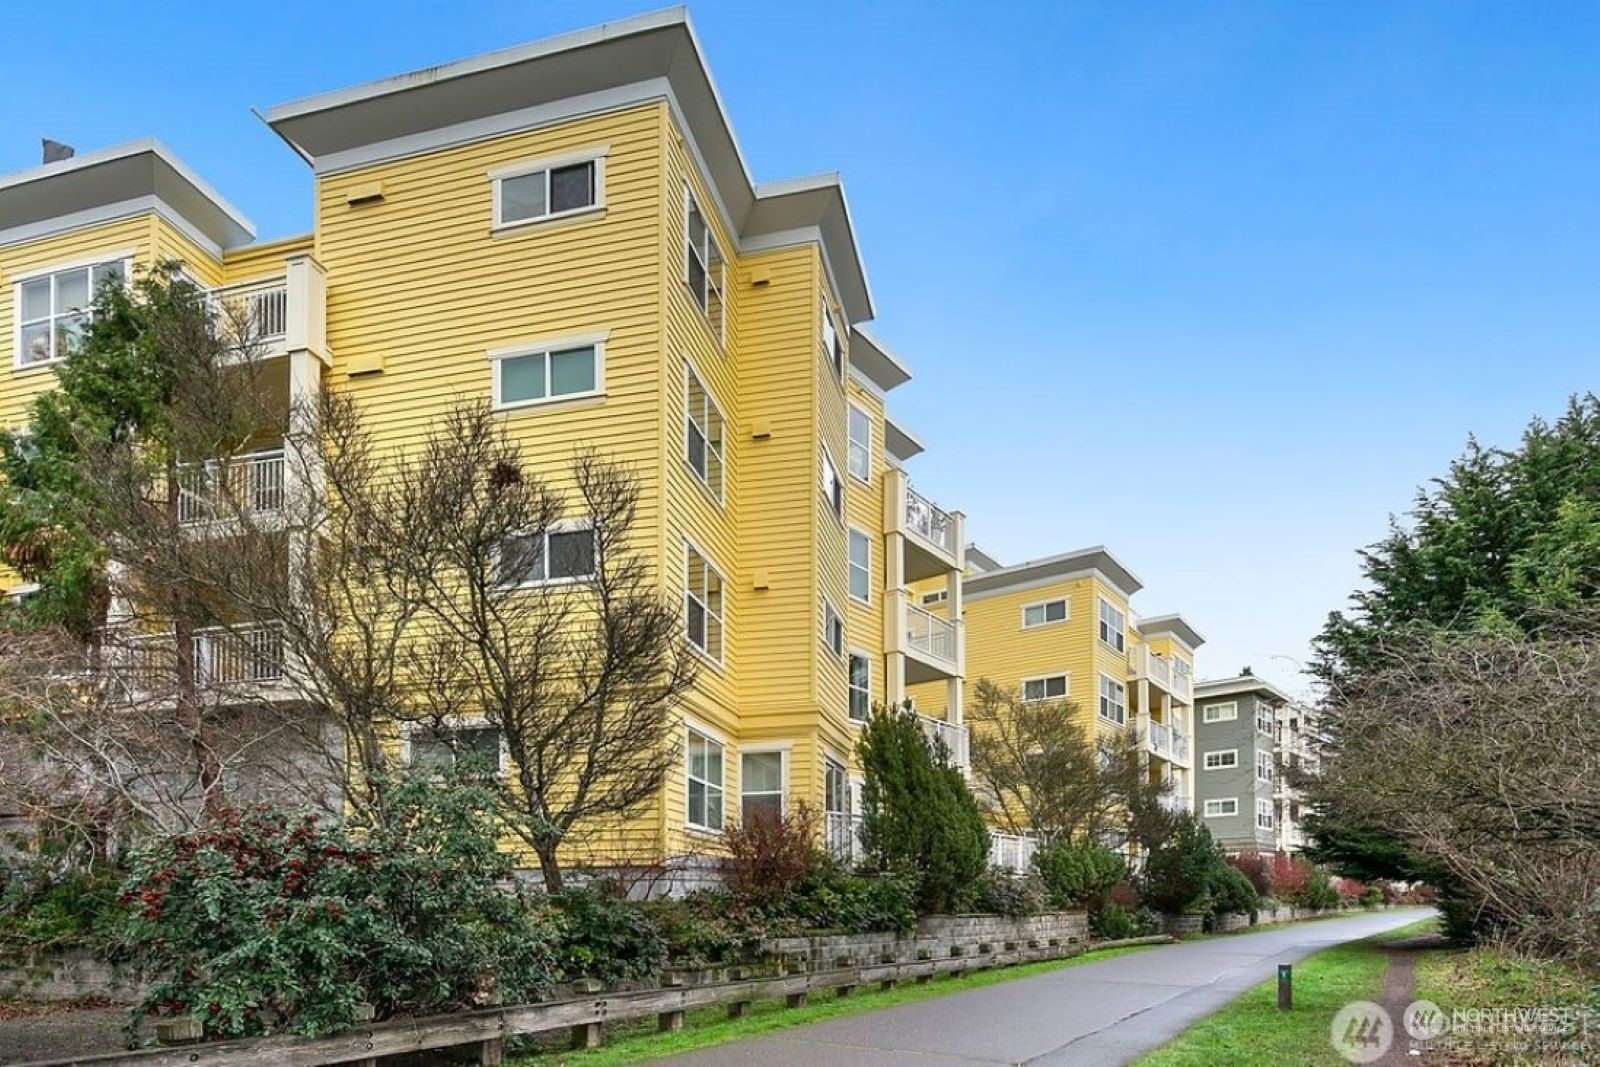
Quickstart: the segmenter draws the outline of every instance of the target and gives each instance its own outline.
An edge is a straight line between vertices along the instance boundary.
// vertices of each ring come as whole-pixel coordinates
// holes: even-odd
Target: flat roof
[[[914,434],[891,416],[886,414],[885,419],[885,449],[890,456],[900,462],[904,462],[925,451],[924,445]]]
[[[840,178],[832,174],[757,185],[752,178],[685,8],[673,7],[274,106],[265,113],[266,122],[308,160],[320,174],[552,122],[552,106],[581,99],[597,111],[625,105],[629,88],[669,98],[683,118],[731,226],[747,248],[773,247],[800,242],[797,231],[817,231],[842,304],[851,323],[872,319],[875,310]]]
[[[0,177],[0,244],[33,239],[60,226],[106,221],[161,204],[219,250],[233,248],[253,241],[255,230],[251,221],[156,139],[148,138],[85,153]]]
[[[1172,613],[1163,615],[1140,618],[1135,625],[1141,635],[1147,637],[1162,634],[1175,636],[1191,649],[1197,648],[1205,643],[1205,637],[1178,613]]]
[[[1239,675],[1228,678],[1198,681],[1194,686],[1196,699],[1248,693],[1259,693],[1264,694],[1283,704],[1293,703],[1293,698],[1275,685],[1260,677],[1253,675]]]
[[[912,376],[902,361],[877,339],[876,335],[860,325],[852,327],[849,354],[850,364],[886,393],[910,380]]]
[[[963,589],[969,593],[991,592],[1015,586],[1091,571],[1100,573],[1126,596],[1132,596],[1143,588],[1143,583],[1103,545],[1083,549],[987,571],[967,577]]]

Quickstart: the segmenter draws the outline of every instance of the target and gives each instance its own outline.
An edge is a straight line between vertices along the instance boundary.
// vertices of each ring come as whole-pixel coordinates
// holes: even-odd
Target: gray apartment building
[[[1197,683],[1195,687],[1194,744],[1195,810],[1217,841],[1230,852],[1257,849],[1270,852],[1279,846],[1275,797],[1277,716],[1292,701],[1286,693],[1259,677],[1246,673],[1234,677]]]

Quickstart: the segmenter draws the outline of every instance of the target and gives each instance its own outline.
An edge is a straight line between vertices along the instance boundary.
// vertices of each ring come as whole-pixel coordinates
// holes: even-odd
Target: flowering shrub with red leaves
[[[1305,904],[1313,868],[1306,860],[1280,853],[1272,855],[1270,865],[1270,880],[1273,887],[1273,896],[1284,903],[1295,904]]]
[[[549,985],[552,956],[548,932],[535,909],[499,885],[509,874],[506,858],[498,852],[487,797],[479,786],[401,779],[387,789],[386,817],[380,824],[335,826],[266,807],[220,812],[198,830],[152,842],[134,856],[119,902],[125,913],[118,940],[154,983],[133,1017],[193,1015],[202,1021],[207,1037],[236,1037],[283,1031],[320,1035],[345,1029],[354,1021],[357,1003],[371,1003],[380,1015],[435,1012],[479,1005],[493,996],[509,1003],[536,999]]]
[[[1270,898],[1274,896],[1273,872],[1277,856],[1273,853],[1254,850],[1250,850],[1226,857],[1226,862],[1246,877],[1261,898]]]

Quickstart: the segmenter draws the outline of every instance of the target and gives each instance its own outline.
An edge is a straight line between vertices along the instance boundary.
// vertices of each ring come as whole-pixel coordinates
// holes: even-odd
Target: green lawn
[[[1350,1001],[1377,997],[1387,963],[1382,942],[1434,932],[1437,920],[1429,918],[1368,939],[1328,948],[1294,965],[1294,1009],[1285,1015],[1276,1008],[1276,979],[1263,982],[1157,1051],[1138,1061],[1139,1067],[1207,1067],[1224,1062],[1232,1067],[1280,1067],[1285,1064],[1339,1066],[1348,1063],[1333,1049],[1328,1032],[1336,1011]]]
[[[555,1048],[507,1057],[510,1063],[527,1066],[575,1063],[587,1067],[638,1062],[811,1023],[975,989],[1141,951],[1152,946],[1127,946],[1056,960],[940,978],[923,985],[907,984],[886,992],[863,988],[849,998],[841,998],[828,991],[817,993],[806,1008],[789,1010],[781,998],[756,1001],[743,1019],[729,1020],[725,1006],[708,1007],[687,1012],[684,1031],[658,1035],[654,1017],[607,1025],[607,1044],[600,1049],[578,1052]]]

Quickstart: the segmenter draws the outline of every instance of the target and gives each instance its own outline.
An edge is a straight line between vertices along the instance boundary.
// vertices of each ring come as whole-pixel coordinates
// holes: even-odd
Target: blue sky
[[[757,180],[842,171],[881,315],[874,328],[917,372],[893,406],[930,446],[913,474],[935,499],[966,511],[973,536],[1007,563],[1104,542],[1147,583],[1139,611],[1183,611],[1209,638],[1201,674],[1230,673],[1244,663],[1295,688],[1310,636],[1357,581],[1355,553],[1459,450],[1467,433],[1508,444],[1532,414],[1558,412],[1568,392],[1596,386],[1600,263],[1600,4],[1443,2],[1107,3],[694,3],[690,10]],[[437,3],[91,3],[20,6],[7,17],[12,47],[0,74],[0,171],[35,164],[41,135],[89,149],[149,134],[159,136],[273,236],[309,229],[310,179],[302,163],[247,110],[647,10],[653,3]]]

